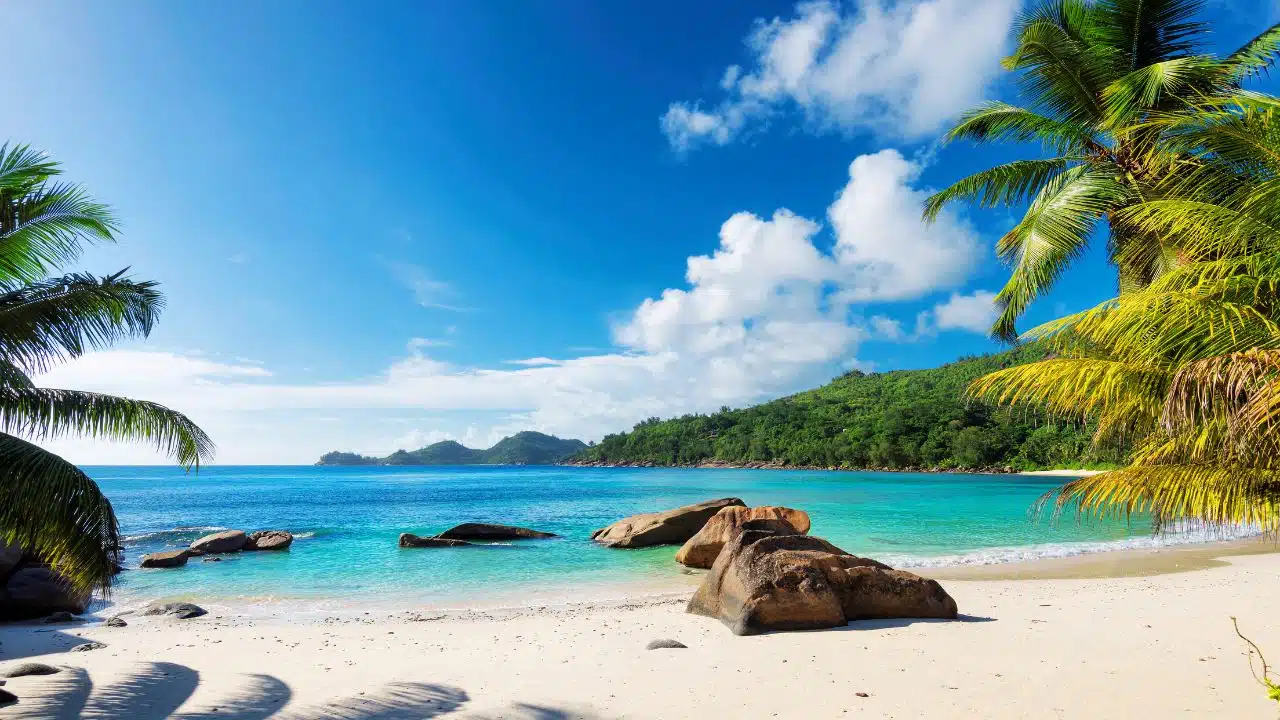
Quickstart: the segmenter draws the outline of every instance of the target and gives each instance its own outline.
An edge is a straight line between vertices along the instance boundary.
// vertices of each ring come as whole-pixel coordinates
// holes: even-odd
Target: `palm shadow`
[[[0,662],[28,658],[38,656],[66,652],[77,645],[87,643],[88,639],[67,633],[61,629],[40,624],[34,631],[31,626],[38,624],[33,622],[26,623],[6,623],[0,626]]]
[[[194,694],[201,680],[196,670],[172,663],[145,663],[121,680],[96,689],[85,670],[78,668],[63,668],[60,674],[12,680],[7,688],[20,697],[17,703],[6,708],[6,717],[52,720],[73,720],[77,718],[148,720],[214,720],[389,720],[431,718],[451,713],[470,700],[466,692],[456,687],[429,683],[409,682],[389,683],[376,692],[301,708],[287,707],[293,693],[285,682],[268,675],[247,675],[248,682],[206,708],[177,712]]]

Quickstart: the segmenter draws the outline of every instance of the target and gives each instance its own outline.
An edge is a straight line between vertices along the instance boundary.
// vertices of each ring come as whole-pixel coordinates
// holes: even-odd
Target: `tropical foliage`
[[[1024,14],[1017,27],[1017,49],[1003,64],[1018,75],[1023,106],[991,101],[966,113],[946,137],[947,141],[968,140],[979,143],[1036,142],[1050,153],[1050,157],[1010,162],[974,174],[933,195],[926,204],[925,217],[932,221],[948,203],[964,200],[983,207],[1027,205],[1023,218],[998,241],[997,254],[1012,268],[1010,278],[996,298],[1000,313],[991,333],[1006,342],[1016,339],[1015,323],[1033,301],[1051,287],[1071,263],[1082,255],[1091,238],[1105,231],[1110,261],[1116,266],[1121,293],[1141,288],[1175,267],[1183,258],[1179,235],[1152,231],[1123,210],[1168,196],[1203,155],[1165,142],[1164,128],[1152,117],[1195,116],[1199,103],[1236,96],[1242,83],[1270,67],[1280,46],[1280,26],[1272,27],[1232,54],[1219,58],[1202,52],[1210,28],[1196,19],[1205,2],[1200,0],[1050,0]],[[1232,192],[1230,174],[1217,176],[1222,192]]]
[[[147,336],[164,304],[154,283],[132,280],[122,272],[102,277],[79,273],[49,278],[62,266],[77,259],[84,244],[114,242],[118,226],[107,207],[92,200],[80,186],[57,182],[59,165],[26,146],[0,146],[0,540],[24,548],[52,566],[80,591],[107,590],[118,559],[119,533],[112,506],[93,481],[75,465],[37,446],[38,442],[73,435],[148,442],[189,468],[212,456],[213,445],[203,431],[182,414],[152,403],[81,391],[37,387],[30,378],[61,363],[124,339]]]
[[[1213,527],[1256,526],[1274,534],[1280,525],[1280,324],[1280,112],[1277,99],[1233,88],[1240,77],[1269,64],[1277,49],[1275,27],[1226,61],[1197,60],[1232,83],[1179,85],[1181,96],[1166,105],[1148,104],[1124,131],[1148,139],[1130,156],[1142,168],[1160,168],[1141,192],[1103,210],[1112,232],[1113,259],[1120,267],[1121,295],[1095,308],[1047,324],[1024,335],[1051,350],[1053,358],[985,376],[971,387],[972,396],[1004,405],[1033,408],[1050,416],[1094,423],[1094,448],[1132,444],[1132,464],[1119,470],[1071,482],[1045,501],[1095,516],[1150,513],[1158,529],[1192,520]],[[1099,219],[1099,207],[1070,206],[1062,210],[1079,224]],[[1199,2],[1144,3],[1147,8],[1177,8],[1191,38],[1189,13]],[[1015,265],[1011,287],[1021,282],[1022,265]],[[1168,258],[1153,265],[1138,260],[1157,257]],[[1165,26],[1155,36],[1177,35]],[[1166,62],[1192,57],[1179,53]]]
[[[1123,458],[1123,451],[1110,448],[1091,451],[1089,430],[1074,421],[1047,423],[1033,414],[1004,412],[962,399],[965,387],[975,379],[1002,368],[1024,364],[1045,357],[1041,348],[1029,346],[994,355],[971,358],[933,369],[879,373],[849,372],[821,388],[747,408],[666,420],[650,419],[627,433],[612,434],[577,456],[576,461],[676,465],[715,461],[738,464],[759,463],[863,469],[1034,469],[1115,463]]]

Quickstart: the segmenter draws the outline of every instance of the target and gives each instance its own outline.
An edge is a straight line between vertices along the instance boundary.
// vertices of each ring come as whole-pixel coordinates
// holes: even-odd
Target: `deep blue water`
[[[1028,476],[681,469],[612,469],[541,467],[370,468],[318,467],[209,467],[194,475],[163,467],[87,467],[112,501],[125,534],[128,572],[122,573],[118,592],[126,599],[180,596],[234,599],[334,599],[353,602],[414,602],[420,605],[470,598],[566,593],[578,587],[681,580],[681,568],[672,561],[675,549],[613,550],[591,544],[588,533],[628,514],[665,509],[711,498],[738,496],[750,505],[781,504],[806,510],[813,520],[813,532],[854,553],[905,566],[1006,561],[1154,542],[1144,523],[1081,526],[1069,520],[1056,527],[1028,520],[1028,505],[1061,480]],[[191,562],[183,569],[136,570],[141,554],[184,546],[200,535],[220,528],[289,530],[300,537],[289,552],[230,555],[220,563]],[[478,548],[401,550],[396,543],[400,532],[431,534],[467,520],[523,525],[560,534],[563,539],[519,542]]]

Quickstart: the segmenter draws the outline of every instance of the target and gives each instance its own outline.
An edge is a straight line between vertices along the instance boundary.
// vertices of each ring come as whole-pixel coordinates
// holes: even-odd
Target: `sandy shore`
[[[1026,475],[1057,477],[1090,477],[1107,471],[1103,470],[1069,469],[1049,469],[1051,470],[1027,471],[1022,471],[1017,474]]]
[[[22,700],[0,711],[0,717],[259,718],[844,718],[1276,718],[1278,709],[1252,681],[1242,644],[1232,633],[1230,616],[1237,616],[1248,634],[1280,662],[1280,620],[1273,611],[1280,588],[1280,556],[1255,542],[1138,553],[1111,561],[1112,571],[1138,576],[1097,578],[1085,572],[1059,579],[980,579],[982,568],[954,570],[944,582],[964,613],[960,621],[864,621],[840,630],[736,638],[717,622],[683,613],[683,595],[625,603],[442,613],[426,609],[305,623],[224,615],[188,620],[130,617],[128,628],[107,628],[100,623],[0,627],[0,672],[27,658],[69,668],[56,676],[10,679],[6,687]],[[1023,567],[1021,577],[1063,575],[1063,568],[1047,561]],[[678,639],[689,649],[647,651],[645,644],[660,637]],[[107,644],[91,652],[66,652],[89,639]],[[1101,561],[1094,556],[1059,562],[1079,569]]]

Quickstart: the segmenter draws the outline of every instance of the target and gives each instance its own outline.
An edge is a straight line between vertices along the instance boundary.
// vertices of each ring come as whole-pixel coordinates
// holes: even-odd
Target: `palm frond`
[[[1205,42],[1209,29],[1208,25],[1195,19],[1205,6],[1203,0],[1100,0],[1097,4],[1098,20],[1097,28],[1103,42],[1123,52],[1130,70],[1193,54]]]
[[[33,149],[29,145],[3,143],[0,147],[0,198],[4,195],[20,195],[29,192],[52,177],[61,173],[59,166],[44,153]]]
[[[79,356],[91,349],[105,348],[118,340],[148,336],[163,306],[163,298],[154,283],[129,280],[122,271],[99,279],[88,274],[74,274],[52,280],[28,284],[0,294],[0,356],[32,372],[39,372],[58,362]]]
[[[1081,157],[1060,157],[1051,159],[1016,161],[996,166],[973,174],[934,194],[926,200],[923,216],[926,222],[934,222],[946,205],[959,200],[969,201],[983,207],[1015,205],[1038,193],[1058,175],[1085,159]]]
[[[0,192],[0,282],[19,282],[36,281],[48,275],[55,269],[78,258],[83,245],[101,242],[113,242],[117,224],[108,207],[92,200],[82,188],[68,184],[42,185],[23,193]]]
[[[91,479],[73,464],[20,438],[0,433],[0,539],[24,547],[46,562],[80,592],[108,591],[118,557],[120,538],[116,518],[110,503]]]
[[[1276,23],[1227,57],[1223,63],[1230,69],[1231,79],[1237,83],[1241,83],[1249,79],[1266,73],[1275,62],[1280,50],[1280,25]]]
[[[182,466],[190,468],[212,459],[214,445],[204,432],[183,414],[154,403],[83,391],[36,388],[0,387],[0,431],[16,434],[38,440],[48,440],[72,435],[85,436],[114,441],[139,441],[153,445],[157,450],[173,457]]]
[[[1108,151],[1104,144],[1095,136],[1087,124],[1060,120],[1002,102],[987,102],[965,113],[943,139],[947,143],[966,139],[976,143],[999,142],[1020,142],[1037,141],[1059,154],[1072,154],[1086,151],[1106,155]]]

